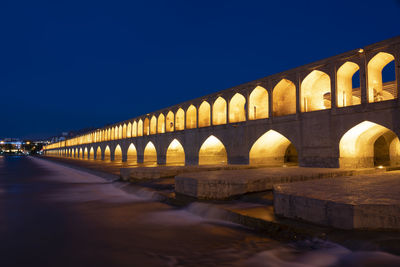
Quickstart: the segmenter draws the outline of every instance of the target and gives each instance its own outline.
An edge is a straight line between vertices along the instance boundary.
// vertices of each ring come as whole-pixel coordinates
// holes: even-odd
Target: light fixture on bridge
[[[360,54],[364,52],[364,51],[361,47],[358,51],[359,54],[360,52]]]

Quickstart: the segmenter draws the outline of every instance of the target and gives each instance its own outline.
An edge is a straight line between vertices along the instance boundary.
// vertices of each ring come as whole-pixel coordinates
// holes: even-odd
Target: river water
[[[196,203],[184,209],[177,209],[154,200],[148,195],[140,193],[134,194],[124,192],[102,178],[41,159],[29,157],[0,157],[0,266],[7,266],[377,266],[400,266],[400,257],[382,252],[353,252],[339,245],[319,240],[312,240],[289,244],[285,244],[260,236],[241,226],[218,220],[214,213],[212,218],[204,215],[204,205]]]

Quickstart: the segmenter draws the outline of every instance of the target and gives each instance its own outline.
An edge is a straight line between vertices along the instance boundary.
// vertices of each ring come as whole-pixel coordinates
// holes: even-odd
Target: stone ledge
[[[363,175],[356,177],[344,177],[315,181],[310,181],[288,184],[276,185],[274,188],[274,207],[276,215],[293,219],[298,219],[322,225],[343,229],[395,229],[400,230],[400,171],[377,174]]]

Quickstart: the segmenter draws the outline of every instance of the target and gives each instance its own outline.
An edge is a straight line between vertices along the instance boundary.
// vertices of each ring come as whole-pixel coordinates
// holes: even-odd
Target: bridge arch
[[[269,130],[258,138],[254,143],[251,148],[249,152],[249,158],[250,164],[271,165],[281,165],[285,163],[298,163],[298,154],[296,149],[289,139],[275,130]]]
[[[156,149],[154,145],[151,141],[149,141],[146,146],[144,150],[144,152],[143,163],[152,164],[157,164],[157,153]]]
[[[383,70],[389,63],[394,62],[395,59],[393,55],[385,52],[378,52],[374,57],[370,59],[367,66],[368,72],[368,99],[369,103],[383,101],[393,99],[397,96],[396,83],[396,79],[394,72],[392,76],[394,81],[387,83],[383,84],[382,73]]]
[[[324,72],[318,70],[314,70],[306,76],[303,80],[301,84],[300,93],[301,97],[300,102],[302,112],[307,112],[319,110],[327,109],[331,108],[331,84],[329,75]]]
[[[360,88],[354,88],[353,83],[353,78],[355,74],[359,71],[359,66],[353,62],[347,61],[338,69],[337,74],[337,87],[336,91],[337,107],[344,107],[348,106],[361,104],[361,92]]]
[[[190,105],[186,112],[186,128],[188,129],[192,129],[197,127],[197,111],[195,106],[194,105]]]
[[[227,111],[227,104],[224,98],[220,97],[218,97],[215,101],[213,105],[212,112],[213,125],[217,125],[226,124],[227,122],[227,115],[226,117]]]
[[[122,139],[123,137],[123,127],[121,124],[118,129],[118,139]]]
[[[273,90],[273,116],[282,116],[296,113],[296,87],[292,81],[285,79],[281,79],[276,85]]]
[[[136,137],[138,136],[137,123],[135,120],[132,124],[132,137]]]
[[[167,114],[166,119],[166,132],[173,132],[174,130],[174,113],[171,111],[170,110]]]
[[[102,151],[100,146],[98,146],[96,152],[96,160],[102,160]]]
[[[107,145],[104,151],[104,160],[107,161],[111,161],[111,151],[109,146]]]
[[[122,133],[122,138],[127,138],[127,124],[125,123],[123,124]]]
[[[118,143],[116,147],[115,146],[114,155],[114,161],[121,162],[122,160],[122,150],[120,145]]]
[[[150,134],[156,134],[157,132],[157,118],[153,115],[150,121]]]
[[[185,128],[185,113],[183,109],[181,108],[180,107],[176,113],[175,120],[175,130],[184,130]]]
[[[395,165],[399,163],[400,153],[400,144],[397,135],[391,130],[379,124],[369,121],[364,121],[349,129],[341,138],[339,144],[339,150],[340,156],[339,161],[340,167],[347,168],[359,168],[372,167],[382,165]]]
[[[88,159],[94,159],[94,149],[95,148],[91,147],[88,155]]]
[[[132,143],[131,143],[128,148],[127,153],[127,162],[132,163],[136,163],[137,161],[137,151],[135,145]]]
[[[150,134],[150,127],[149,118],[146,117],[144,121],[143,128],[143,135],[146,136]]]
[[[207,165],[222,164],[226,164],[227,162],[227,154],[226,149],[223,143],[217,138],[213,135],[211,135],[204,141],[199,150],[199,165]]]
[[[137,131],[137,136],[143,136],[143,121],[141,118],[138,122]]]
[[[158,117],[157,124],[157,133],[165,133],[165,117],[163,113],[160,113]]]
[[[85,159],[85,155],[88,159],[89,154],[88,156],[88,149],[86,146],[84,149],[84,153],[82,155],[82,159]]]
[[[78,158],[83,158],[83,150],[81,146],[79,150]]]
[[[171,165],[184,165],[185,163],[185,153],[184,149],[182,145],[177,139],[173,139],[171,143],[169,145],[166,154],[166,164]]]
[[[269,114],[269,99],[268,92],[264,87],[258,86],[250,93],[249,100],[248,112],[249,120],[252,120],[268,118]]]
[[[246,120],[246,112],[245,108],[246,100],[244,96],[238,93],[236,93],[231,99],[229,103],[229,121],[230,123],[241,122]]]
[[[131,138],[132,136],[132,124],[130,121],[127,125],[126,134],[127,138]]]
[[[199,119],[198,126],[201,127],[205,127],[210,126],[211,122],[210,118],[211,114],[211,108],[210,104],[206,101],[203,101],[199,107],[198,111],[199,115]]]

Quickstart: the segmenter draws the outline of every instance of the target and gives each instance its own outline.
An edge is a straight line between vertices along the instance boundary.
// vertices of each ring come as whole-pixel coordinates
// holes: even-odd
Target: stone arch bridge
[[[48,145],[44,149],[46,155],[90,160],[123,161],[151,164],[246,164],[279,165],[293,162],[306,167],[345,167],[354,168],[378,165],[398,165],[400,161],[400,101],[398,97],[400,70],[400,36],[387,40],[244,84],[131,119],[106,126],[73,138]]]

